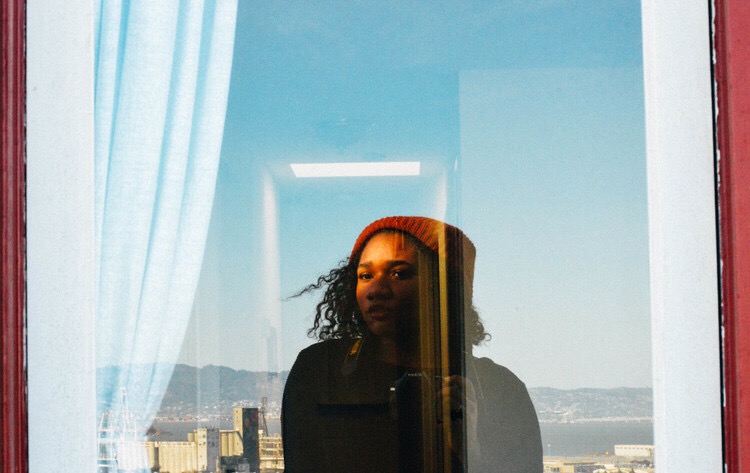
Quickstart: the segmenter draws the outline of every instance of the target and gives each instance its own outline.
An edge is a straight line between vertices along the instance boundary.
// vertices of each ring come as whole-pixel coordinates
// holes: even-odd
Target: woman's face
[[[365,322],[372,333],[377,336],[392,338],[401,338],[406,334],[408,339],[415,334],[403,332],[412,332],[419,318],[419,249],[412,240],[400,233],[384,232],[375,235],[369,240],[362,252],[357,270],[356,298]]]

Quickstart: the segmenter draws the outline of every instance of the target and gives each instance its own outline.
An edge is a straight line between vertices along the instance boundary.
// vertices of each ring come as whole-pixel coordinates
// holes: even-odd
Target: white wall
[[[696,0],[642,0],[646,108],[653,366],[654,370],[655,435],[655,463],[661,472],[723,472],[722,453],[720,355],[713,164],[713,140],[708,3]]]
[[[27,272],[28,289],[27,328],[29,427],[29,469],[32,473],[53,471],[94,472],[96,463],[96,443],[94,339],[93,150],[93,1],[50,0],[27,3]]]

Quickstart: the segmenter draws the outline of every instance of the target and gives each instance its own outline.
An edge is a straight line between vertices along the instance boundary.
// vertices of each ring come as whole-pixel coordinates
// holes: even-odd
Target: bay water
[[[653,423],[646,421],[631,422],[616,421],[604,422],[558,423],[540,423],[544,456],[560,456],[567,457],[600,454],[607,452],[613,453],[615,444],[653,444]],[[216,427],[227,430],[232,429],[232,421],[212,422],[155,422],[154,427],[161,431],[161,441],[185,441],[188,434],[198,427]],[[270,434],[280,434],[280,424],[278,419],[268,419],[268,429]]]

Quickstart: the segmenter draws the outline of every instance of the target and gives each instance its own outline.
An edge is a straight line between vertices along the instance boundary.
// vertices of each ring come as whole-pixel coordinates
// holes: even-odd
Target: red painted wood
[[[716,56],[715,73],[717,85],[717,142],[719,150],[719,179],[720,247],[722,266],[722,322],[724,330],[723,360],[725,400],[724,417],[724,446],[727,471],[731,473],[750,472],[750,427],[750,394],[746,391],[750,385],[750,161],[747,157],[750,153],[750,37],[747,29],[750,24],[750,3],[745,0],[716,0],[715,49]]]
[[[25,18],[25,5],[23,0],[1,0],[0,5],[0,32],[2,44],[0,71],[0,109],[2,113],[0,127],[0,230],[2,241],[0,248],[0,286],[2,299],[0,303],[0,322],[1,326],[0,345],[2,360],[0,367],[0,389],[2,397],[0,412],[0,470],[4,472],[27,472],[27,429],[24,320],[25,294],[24,266],[25,258],[24,197],[25,177],[24,154],[25,65],[24,48]]]

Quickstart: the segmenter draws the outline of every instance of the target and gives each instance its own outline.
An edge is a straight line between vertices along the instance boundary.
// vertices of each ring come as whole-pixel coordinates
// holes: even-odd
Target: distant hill
[[[263,397],[267,397],[270,405],[280,404],[288,372],[253,372],[245,370],[235,370],[227,367],[210,365],[200,368],[180,364],[176,366],[163,400],[160,411],[178,411],[186,413],[200,406],[202,411],[207,412],[220,409],[224,412],[231,412],[228,407],[236,404],[259,405]]]
[[[176,365],[161,405],[160,415],[178,417],[197,413],[225,415],[231,413],[231,407],[238,405],[260,405],[262,398],[267,397],[270,412],[278,412],[288,372],[254,372],[211,365],[200,368],[181,364]],[[652,390],[648,388],[619,388],[609,389],[585,388],[566,390],[544,387],[529,388],[529,392],[541,422],[571,422],[575,421],[650,418],[652,414]]]
[[[599,419],[604,420],[618,418],[650,418],[653,413],[653,400],[651,388],[627,388],[623,387],[610,389],[584,388],[569,390],[565,390],[543,387],[529,388],[529,392],[541,422],[567,422]]]

